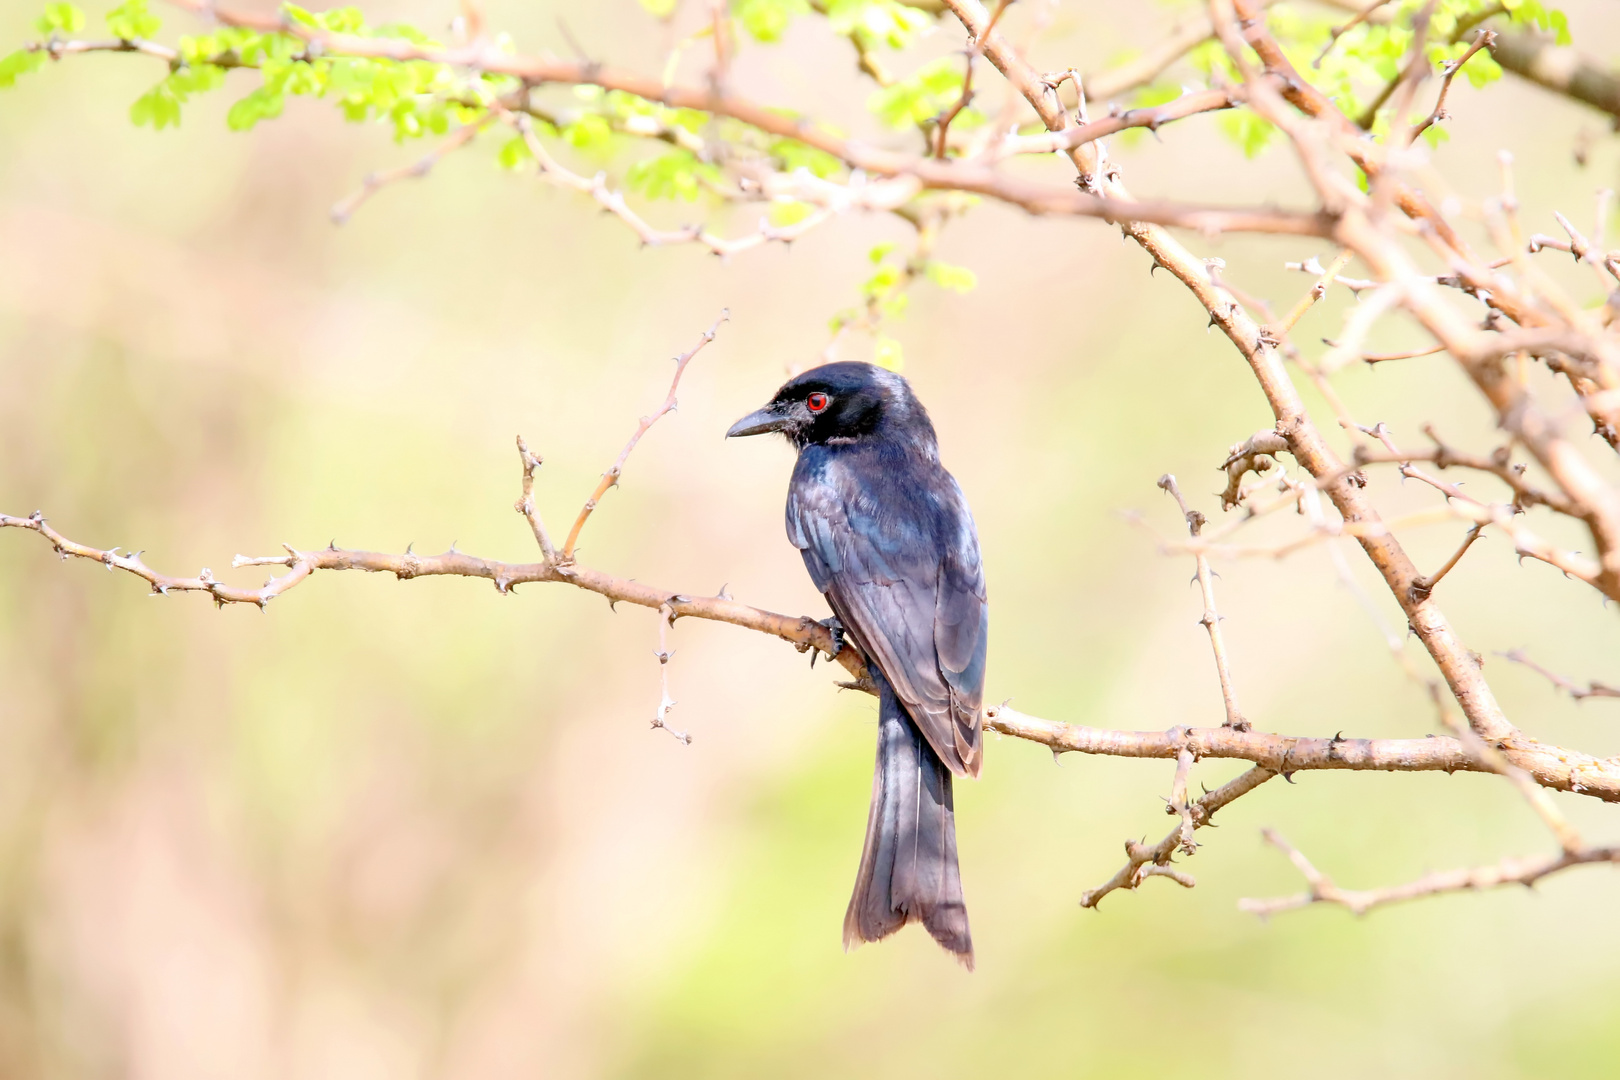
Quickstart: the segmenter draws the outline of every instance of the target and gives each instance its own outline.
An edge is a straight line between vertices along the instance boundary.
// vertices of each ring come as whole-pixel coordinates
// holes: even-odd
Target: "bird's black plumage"
[[[787,536],[801,552],[812,579],[867,662],[881,699],[878,754],[865,848],[845,923],[845,946],[884,937],[909,921],[921,921],[936,939],[971,967],[972,950],[956,855],[952,774],[978,776],[982,757],[981,709],[988,626],[986,593],[975,526],[960,488],[940,462],[933,424],[902,376],[871,365],[845,362],[816,367],[785,384],[768,405],[733,425],[730,436],[780,431],[799,449],[786,505]]]

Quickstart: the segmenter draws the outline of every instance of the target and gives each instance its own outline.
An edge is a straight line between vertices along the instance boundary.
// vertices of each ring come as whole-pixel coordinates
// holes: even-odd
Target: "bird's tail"
[[[844,947],[880,940],[911,921],[921,922],[937,942],[971,970],[974,962],[970,931],[964,902],[956,846],[952,776],[878,672],[872,671],[881,695],[877,759],[866,837],[857,878],[844,923]]]

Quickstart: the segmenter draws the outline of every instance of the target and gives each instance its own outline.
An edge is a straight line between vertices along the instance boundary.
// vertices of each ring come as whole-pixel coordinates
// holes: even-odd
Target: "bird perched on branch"
[[[877,760],[864,850],[844,925],[845,948],[884,937],[915,920],[971,970],[973,954],[956,850],[952,775],[978,776],[982,759],[982,695],[988,632],[987,599],[975,526],[960,487],[939,461],[936,433],[926,412],[903,377],[874,365],[843,361],[814,368],[786,383],[768,404],[730,427],[728,438],[780,431],[799,451],[786,502],[787,533],[843,630],[865,660],[880,699]]]

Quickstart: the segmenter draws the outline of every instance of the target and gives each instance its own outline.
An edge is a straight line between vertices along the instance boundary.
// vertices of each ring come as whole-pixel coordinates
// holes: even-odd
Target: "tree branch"
[[[1620,76],[1609,70],[1600,62],[1583,57],[1573,48],[1558,46],[1548,39],[1524,32],[1499,33],[1491,48],[1492,56],[1503,69],[1553,92],[1583,103],[1607,113],[1620,123]]]
[[[708,344],[713,341],[720,325],[729,319],[729,310],[723,310],[717,319],[691,349],[675,358],[675,369],[669,391],[661,407],[651,415],[642,417],[634,433],[611,467],[603,473],[599,484],[585,503],[576,519],[560,554],[563,563],[572,562],[579,537],[600,499],[612,488],[617,486],[625,463],[641,439],[657,420],[676,409],[678,404],[676,396],[681,378],[692,359]]]
[[[1524,859],[1507,858],[1493,866],[1436,872],[1402,885],[1372,890],[1344,890],[1313,866],[1307,858],[1272,829],[1263,831],[1266,840],[1284,853],[1307,880],[1309,891],[1292,896],[1266,900],[1246,899],[1238,901],[1240,909],[1263,918],[1320,903],[1342,906],[1358,916],[1388,904],[1451,892],[1474,891],[1512,884],[1531,886],[1547,876],[1580,864],[1620,862],[1620,846],[1594,847],[1547,857]]]
[[[985,709],[985,726],[991,730],[1046,745],[1056,753],[1073,752],[1113,757],[1175,759],[1183,747],[1190,747],[1197,757],[1245,760],[1283,774],[1308,771],[1494,772],[1472,756],[1458,740],[1444,735],[1415,739],[1363,739],[1292,736],[1227,728],[1172,728],[1161,731],[1128,731],[1069,725],[1032,717],[1002,705]],[[1508,761],[1529,773],[1543,787],[1591,796],[1606,802],[1620,802],[1620,760],[1595,757],[1537,741],[1520,733],[1511,741],[1497,744]]]
[[[1097,908],[1104,897],[1118,889],[1133,890],[1149,876],[1167,876],[1186,887],[1192,887],[1195,883],[1191,876],[1171,870],[1169,862],[1182,843],[1186,826],[1184,822],[1153,846],[1127,840],[1125,846],[1128,860],[1125,866],[1103,885],[1083,893],[1079,902],[1082,908]],[[1188,812],[1194,828],[1209,824],[1215,812],[1278,774],[1266,767],[1255,767],[1193,803]]]

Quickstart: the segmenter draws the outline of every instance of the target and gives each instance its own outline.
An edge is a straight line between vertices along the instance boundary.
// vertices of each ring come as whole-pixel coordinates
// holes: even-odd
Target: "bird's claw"
[[[846,646],[844,626],[836,616],[831,616],[826,619],[818,621],[818,624],[828,630],[832,643],[832,648],[827,654],[828,660],[835,660]],[[811,667],[814,668],[818,655],[823,651],[818,648],[811,648]]]

